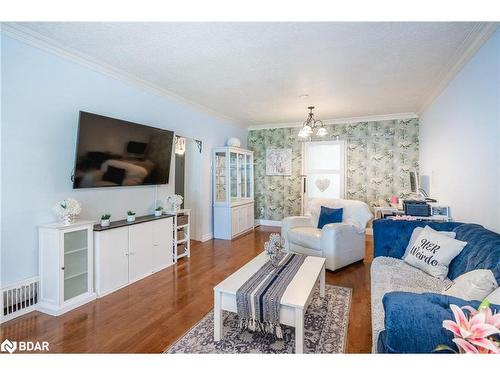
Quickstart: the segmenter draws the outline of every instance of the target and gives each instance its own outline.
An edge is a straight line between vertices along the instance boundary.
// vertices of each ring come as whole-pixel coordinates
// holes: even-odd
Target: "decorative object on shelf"
[[[290,176],[292,173],[292,149],[266,149],[266,175],[271,176],[275,175],[280,176]]]
[[[162,215],[163,211],[163,207],[162,206],[158,206],[155,210],[154,214],[156,215],[154,216],[158,216],[157,217]]]
[[[72,224],[76,219],[76,217],[80,214],[82,209],[80,203],[76,199],[72,198],[67,198],[62,201],[56,204],[53,208],[54,213],[58,216],[61,222],[66,225]]]
[[[434,218],[438,218],[449,219],[450,217],[450,207],[448,206],[444,206],[431,203],[430,205],[431,211],[431,216]]]
[[[109,214],[103,214],[101,217],[101,225],[102,227],[106,227],[110,225],[110,219],[111,215]]]
[[[182,137],[176,135],[175,138],[175,154],[179,155],[183,155],[185,154],[186,146],[186,139]]]
[[[264,247],[267,256],[273,267],[277,268],[282,257],[281,256],[283,252],[284,242],[279,233],[272,233],[269,237],[269,241],[265,242]]]
[[[227,140],[226,145],[230,147],[241,147],[241,142],[239,138],[235,137],[232,137]]]
[[[308,108],[310,112],[309,113],[307,118],[304,122],[302,127],[298,134],[299,138],[310,138],[314,134],[319,137],[324,137],[328,135],[328,132],[321,120],[315,120],[313,112],[314,106],[309,106]]]
[[[169,211],[174,212],[180,211],[179,210],[183,202],[183,197],[180,195],[175,194],[167,197],[167,202],[170,206],[170,207]]]
[[[127,222],[133,222],[135,221],[135,217],[136,213],[132,211],[127,211]]]
[[[398,197],[393,195],[390,200],[390,203],[391,207],[396,208],[398,208],[399,204],[399,199]]]
[[[443,328],[453,333],[454,337],[452,341],[457,345],[459,353],[478,354],[500,354],[500,343],[498,336],[500,333],[500,312],[493,313],[489,302],[486,298],[479,306],[477,310],[470,306],[463,306],[462,308],[451,303],[450,307],[453,313],[455,321],[449,320],[444,320],[442,324]],[[439,345],[434,351],[448,351],[458,353],[454,350],[446,345]],[[463,310],[467,310],[469,314],[467,317]]]
[[[398,215],[389,216],[388,218],[392,220],[401,220],[412,221],[416,221],[418,218],[414,216],[404,215],[400,215],[396,214]]]

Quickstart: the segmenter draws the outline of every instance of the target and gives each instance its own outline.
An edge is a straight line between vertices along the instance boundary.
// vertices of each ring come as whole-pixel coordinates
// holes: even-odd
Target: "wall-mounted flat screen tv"
[[[86,188],[167,184],[169,179],[174,133],[171,131],[80,111],[73,188]]]

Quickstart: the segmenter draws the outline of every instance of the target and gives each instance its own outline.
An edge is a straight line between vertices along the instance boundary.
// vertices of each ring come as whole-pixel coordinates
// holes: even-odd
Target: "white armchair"
[[[312,199],[307,202],[306,216],[294,216],[283,219],[281,232],[285,242],[285,249],[290,252],[301,253],[307,255],[318,256],[326,258],[326,268],[332,271],[363,259],[365,252],[365,229],[368,222],[373,216],[367,204],[361,201],[337,199]],[[321,230],[317,228],[321,206],[333,208],[343,208],[343,218],[341,223],[326,224]]]

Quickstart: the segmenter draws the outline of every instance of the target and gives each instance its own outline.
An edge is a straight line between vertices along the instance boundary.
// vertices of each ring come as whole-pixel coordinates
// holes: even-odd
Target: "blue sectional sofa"
[[[441,324],[444,319],[453,319],[449,304],[478,306],[479,301],[467,301],[440,294],[457,276],[475,269],[491,269],[500,285],[500,234],[490,231],[479,225],[454,222],[406,221],[382,219],[373,222],[374,240],[374,258],[371,268],[371,293],[373,352],[378,353],[429,353],[439,344],[445,344],[453,347],[452,334],[442,328]],[[401,259],[414,229],[427,225],[438,231],[455,231],[457,239],[468,243],[462,251],[450,264],[448,278],[444,280],[437,279],[407,264]],[[493,306],[499,311],[500,306]]]

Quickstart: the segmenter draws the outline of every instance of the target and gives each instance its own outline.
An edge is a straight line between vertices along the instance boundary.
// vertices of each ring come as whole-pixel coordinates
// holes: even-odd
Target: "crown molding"
[[[414,118],[418,118],[417,114],[413,112],[402,113],[381,115],[364,116],[356,117],[351,117],[331,119],[321,120],[325,125],[329,125],[350,123],[369,122],[377,121],[398,120]],[[301,122],[277,123],[254,125],[248,126],[247,130],[273,129],[278,128],[297,128],[303,126],[303,121]]]
[[[189,100],[184,97],[167,90],[148,81],[142,79],[123,70],[114,67],[108,64],[81,53],[68,47],[62,45],[56,41],[31,30],[15,22],[2,22],[0,25],[0,32],[6,35],[31,46],[50,53],[67,60],[75,62],[85,67],[97,72],[145,90],[155,95],[163,97],[183,106],[191,108],[193,110],[218,119],[241,128],[246,128],[246,124],[242,122],[221,114],[213,110],[195,102]]]
[[[475,27],[467,36],[462,44],[462,46],[457,53],[457,57],[450,65],[448,69],[444,72],[443,77],[434,88],[429,95],[424,101],[417,113],[421,115],[445,89],[454,78],[496,30],[500,23],[496,22],[486,22]]]

